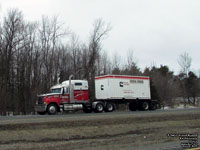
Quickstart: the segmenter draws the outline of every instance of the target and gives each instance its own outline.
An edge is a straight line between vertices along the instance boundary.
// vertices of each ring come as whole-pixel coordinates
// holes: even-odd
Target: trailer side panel
[[[150,84],[149,77],[137,76],[128,76],[113,75],[109,75],[105,76],[95,77],[95,89],[96,99],[105,99],[103,100],[110,99],[145,99],[149,100],[151,99],[150,92]]]

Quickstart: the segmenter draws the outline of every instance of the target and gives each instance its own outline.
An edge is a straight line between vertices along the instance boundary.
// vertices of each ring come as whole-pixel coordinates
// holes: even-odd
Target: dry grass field
[[[199,112],[195,112],[179,113],[173,112],[173,113],[142,115],[135,115],[137,116],[130,115],[102,117],[98,118],[93,117],[82,120],[52,120],[43,122],[39,121],[33,122],[27,121],[17,122],[12,122],[0,124],[0,150],[7,149],[32,149],[50,150],[59,149],[57,150],[76,149],[86,150],[90,149],[101,150],[105,149],[109,150],[124,149],[137,149],[137,147],[142,146],[160,143],[166,143],[174,141],[179,141],[178,137],[176,138],[168,137],[167,134],[172,133],[181,133],[200,134],[200,116]]]

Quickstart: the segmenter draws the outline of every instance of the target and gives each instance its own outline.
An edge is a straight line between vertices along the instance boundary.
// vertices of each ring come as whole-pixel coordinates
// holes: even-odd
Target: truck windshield
[[[56,88],[58,89],[51,89],[51,93],[61,93],[61,88]]]

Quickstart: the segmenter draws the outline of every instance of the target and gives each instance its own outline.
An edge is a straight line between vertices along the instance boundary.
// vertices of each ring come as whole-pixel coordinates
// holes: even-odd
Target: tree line
[[[89,81],[90,91],[90,99],[94,99],[94,80],[95,76],[109,74],[134,75],[146,75],[151,77],[151,88],[152,98],[157,99],[161,102],[162,105],[169,105],[174,106],[173,97],[186,97],[189,103],[195,104],[196,98],[199,94],[199,84],[200,80],[184,63],[184,59],[189,59],[189,56],[180,57],[179,63],[183,64],[182,68],[186,67],[186,71],[184,70],[180,74],[175,76],[173,72],[166,66],[154,67],[147,68],[143,71],[138,67],[133,57],[133,51],[129,51],[127,55],[126,61],[122,66],[120,57],[116,54],[111,58],[108,55],[102,48],[102,43],[108,35],[111,30],[111,26],[100,19],[95,20],[92,28],[88,37],[88,41],[84,43],[78,40],[78,36],[70,31],[63,28],[63,24],[59,22],[58,17],[51,17],[43,16],[41,22],[30,22],[24,19],[22,12],[17,9],[12,9],[7,12],[7,14],[0,23],[0,112],[3,116],[8,112],[13,112],[17,114],[21,113],[26,114],[34,111],[35,102],[37,98],[37,94],[45,93],[48,92],[51,86],[68,79],[68,78],[72,73],[74,75],[74,79],[85,79]],[[70,40],[68,41],[64,40],[67,36]]]

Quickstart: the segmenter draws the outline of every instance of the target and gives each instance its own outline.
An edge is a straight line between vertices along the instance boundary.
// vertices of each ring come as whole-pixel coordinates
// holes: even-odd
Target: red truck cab
[[[40,114],[45,114],[46,112],[49,114],[54,114],[58,111],[79,109],[82,109],[83,105],[84,104],[89,103],[88,88],[88,82],[85,80],[68,80],[70,81],[65,81],[50,88],[50,93],[46,94],[39,95],[36,103],[35,110],[37,112]]]

